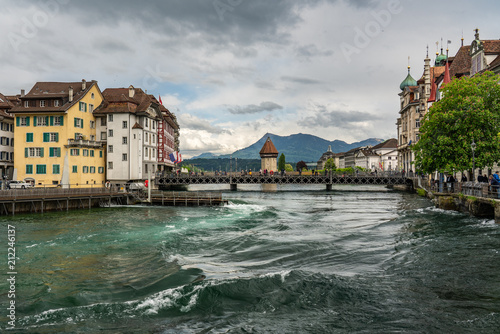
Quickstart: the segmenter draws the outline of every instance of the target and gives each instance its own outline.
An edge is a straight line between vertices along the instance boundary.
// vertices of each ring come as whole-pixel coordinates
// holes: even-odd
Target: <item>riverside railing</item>
[[[107,188],[103,186],[101,187],[92,186],[79,188],[73,187],[40,186],[36,187],[32,187],[24,189],[16,189],[0,190],[0,200],[14,200],[18,198],[24,198],[31,197],[35,198],[46,197],[57,197],[82,196],[107,195],[117,193],[118,191],[117,187],[111,187]]]
[[[437,193],[450,194],[456,194],[461,193],[464,195],[478,197],[500,199],[500,187],[497,186],[493,186],[488,183],[482,182],[444,182],[424,180],[420,180],[419,185],[429,191]]]

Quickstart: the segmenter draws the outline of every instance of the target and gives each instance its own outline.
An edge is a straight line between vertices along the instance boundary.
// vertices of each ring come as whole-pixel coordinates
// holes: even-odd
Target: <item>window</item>
[[[72,167],[72,171],[73,173],[77,173],[78,171],[78,166],[77,165],[73,165]]]
[[[89,167],[87,166],[83,166],[82,169],[83,174],[84,173],[88,173],[89,169]]]
[[[108,121],[111,122],[113,121],[113,116],[114,115],[110,114],[108,116]]]
[[[94,174],[95,172],[95,168],[96,167],[92,166],[90,168],[90,173]]]
[[[94,105],[93,104],[89,104],[89,112],[93,112],[94,109]]]
[[[45,107],[46,105],[46,101],[45,100],[41,100],[40,103],[40,107]]]
[[[111,169],[109,170],[113,169],[113,163],[114,162],[110,161],[108,163],[108,169]]]
[[[74,137],[76,141],[77,140],[82,140],[83,138],[83,134],[79,133],[75,133]]]
[[[104,173],[104,167],[98,167],[98,173],[100,174]]]
[[[90,139],[91,141],[95,141],[95,135],[90,135]]]
[[[33,133],[26,133],[26,142],[33,142]]]
[[[59,134],[57,133],[43,133],[43,142],[58,142]]]
[[[34,120],[35,120],[34,122],[35,126],[47,126],[48,124],[48,116],[36,117],[35,115]]]
[[[29,101],[25,101],[24,103],[24,107],[27,108],[29,107]]]
[[[46,165],[36,165],[36,174],[46,174]]]
[[[103,156],[103,152],[101,149],[99,152],[99,157],[102,158]]]
[[[122,161],[127,161],[127,157],[128,159],[127,155],[128,154],[122,154]]]
[[[32,147],[30,148],[25,148],[25,157],[43,157],[44,155],[44,149],[40,147]]]
[[[122,137],[122,144],[127,144],[127,139],[129,138],[125,137]]]
[[[89,156],[89,150],[87,149],[83,149],[82,156]]]
[[[148,118],[145,118],[145,126],[147,129],[148,125]]]
[[[89,153],[90,151],[90,157],[94,157],[94,150],[90,150]]]
[[[50,147],[49,150],[49,157],[61,157],[61,148],[59,147]]]
[[[148,150],[146,147],[145,152],[145,157],[148,157]]]
[[[95,128],[95,121],[92,121],[91,119],[90,124],[90,128],[93,129]]]
[[[108,137],[113,137],[113,131],[114,130],[110,129],[108,131]]]
[[[70,155],[73,156],[79,156],[80,154],[80,150],[78,149],[71,149],[70,151]]]
[[[83,112],[86,112],[87,110],[87,104],[84,102],[79,102],[79,110]]]
[[[52,174],[59,174],[60,172],[60,166],[59,164],[55,164],[53,165],[52,166]]]
[[[26,165],[26,174],[33,174],[33,165]]]
[[[62,126],[63,124],[63,116],[55,116],[53,119],[53,125],[56,126]]]
[[[74,127],[79,128],[83,128],[83,119],[79,118],[74,118]]]
[[[59,107],[60,105],[60,101],[58,100],[54,100],[54,105],[55,107]]]
[[[30,125],[30,121],[29,117],[17,117],[17,126],[28,126]]]
[[[95,98],[95,94],[93,93],[91,93],[91,98],[94,99]]]
[[[108,151],[109,153],[113,153],[113,145],[109,145],[108,147]]]
[[[107,139],[106,132],[101,132],[101,140],[106,140]]]
[[[122,124],[122,128],[125,129],[128,127],[128,122],[127,121],[123,121]]]

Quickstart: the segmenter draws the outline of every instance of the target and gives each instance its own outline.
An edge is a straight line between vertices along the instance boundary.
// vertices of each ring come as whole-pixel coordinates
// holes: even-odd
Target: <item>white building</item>
[[[14,107],[14,104],[4,95],[0,94],[0,177],[5,177],[12,180],[14,167],[14,117],[9,113],[10,109]]]
[[[398,163],[398,152],[397,147],[398,143],[397,139],[393,138],[380,143],[372,148],[375,153],[379,155],[379,162],[377,166],[377,169],[385,171],[393,171],[397,170]]]
[[[104,101],[100,107],[94,111],[94,115],[98,118],[97,131],[101,141],[105,141],[107,145],[107,179],[112,183],[122,183],[147,180],[149,176],[153,179],[158,168],[158,125],[163,118],[159,104],[153,97],[147,94],[142,89],[131,86],[127,88],[109,88],[103,91]]]

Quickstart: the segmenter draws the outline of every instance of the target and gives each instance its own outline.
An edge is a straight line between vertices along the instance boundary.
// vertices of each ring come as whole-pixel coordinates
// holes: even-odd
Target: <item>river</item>
[[[261,192],[259,186],[240,186],[237,192],[223,191],[230,204],[223,207],[136,207],[130,206],[5,217],[0,218],[2,233],[0,252],[2,264],[0,329],[8,328],[8,302],[15,299],[15,332],[26,333],[500,333],[500,224],[459,213],[436,209],[428,199],[378,186],[337,186],[329,193],[319,186],[283,186],[275,192]],[[15,298],[8,298],[7,225],[15,226],[16,269]]]

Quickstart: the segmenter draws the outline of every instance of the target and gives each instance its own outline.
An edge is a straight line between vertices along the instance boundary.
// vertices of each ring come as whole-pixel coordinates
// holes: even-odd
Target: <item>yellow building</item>
[[[14,147],[15,154],[14,161],[14,174],[13,179],[24,180],[38,186],[86,187],[103,186],[105,182],[105,151],[104,144],[96,139],[96,120],[92,112],[102,103],[103,98],[96,81],[87,82],[83,79],[82,82],[37,82],[28,94],[21,91],[21,105],[13,108],[10,112],[15,116]]]

